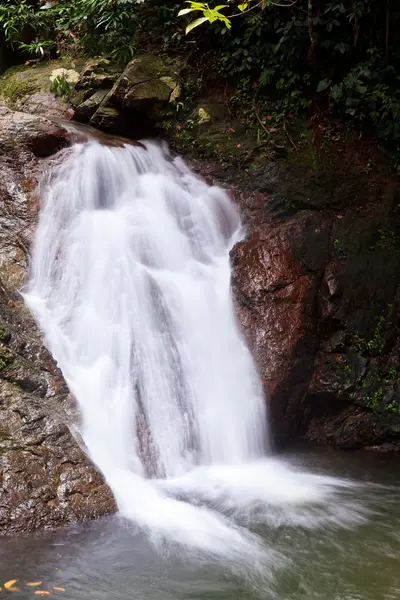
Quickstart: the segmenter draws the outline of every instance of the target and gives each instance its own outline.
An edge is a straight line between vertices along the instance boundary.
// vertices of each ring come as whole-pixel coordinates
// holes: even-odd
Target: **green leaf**
[[[178,12],[178,16],[182,16],[191,12],[197,9],[189,8],[184,8],[186,9],[182,9]]]
[[[333,80],[324,79],[319,82],[316,92],[319,93],[327,89],[330,85],[332,81]]]
[[[238,9],[242,12],[246,10],[248,6],[248,3],[244,3],[239,5],[238,4]]]
[[[197,27],[207,21],[209,21],[210,20],[206,17],[201,17],[203,18],[199,18],[190,23],[186,28],[186,34],[187,34],[193,29]]]
[[[343,94],[342,89],[340,86],[336,85],[334,85],[331,90],[331,96],[333,101],[335,102],[339,102],[341,99]]]

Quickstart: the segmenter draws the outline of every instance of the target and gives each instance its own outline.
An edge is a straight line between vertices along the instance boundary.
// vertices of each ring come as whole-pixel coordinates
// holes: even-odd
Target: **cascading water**
[[[76,145],[63,156],[47,184],[33,251],[30,283],[24,297],[45,334],[47,344],[61,368],[70,389],[79,404],[82,420],[80,431],[89,455],[103,472],[116,497],[121,514],[141,527],[155,540],[166,539],[241,566],[263,564],[274,556],[248,527],[254,523],[292,523],[308,527],[324,522],[350,522],[359,515],[349,502],[339,505],[332,500],[348,491],[350,483],[296,471],[273,458],[262,460],[267,451],[266,410],[256,369],[236,323],[230,291],[229,251],[242,234],[240,220],[226,193],[199,180],[180,159],[172,160],[160,146],[153,143],[109,147],[91,141]]]

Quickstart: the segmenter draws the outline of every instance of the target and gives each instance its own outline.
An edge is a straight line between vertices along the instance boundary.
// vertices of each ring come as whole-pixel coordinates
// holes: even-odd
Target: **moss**
[[[4,368],[10,364],[13,360],[13,357],[10,351],[2,344],[0,346],[0,370]]]
[[[47,61],[34,66],[20,66],[12,67],[0,76],[0,95],[7,103],[12,108],[16,108],[20,102],[30,95],[42,92],[49,92],[51,84],[50,77],[53,70],[57,68],[72,68],[76,65],[65,59],[60,59],[56,61]]]
[[[0,77],[0,94],[8,103],[12,107],[16,106],[16,104],[26,96],[37,91],[37,84],[33,75],[26,72],[26,68],[17,67],[13,67]]]

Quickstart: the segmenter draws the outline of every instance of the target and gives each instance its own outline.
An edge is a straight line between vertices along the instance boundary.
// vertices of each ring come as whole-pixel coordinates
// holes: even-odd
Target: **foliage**
[[[352,344],[352,350],[365,354],[375,356],[381,355],[384,349],[385,343],[385,327],[387,319],[383,315],[378,318],[376,326],[372,336],[370,339],[366,339],[360,336],[356,333],[354,336]],[[393,307],[389,306],[389,317]]]
[[[364,130],[372,125],[380,139],[385,153],[400,159],[400,49],[395,44],[395,36],[400,23],[400,12],[394,0],[241,0],[236,3],[208,3],[191,0],[182,9],[182,0],[34,0],[4,0],[0,5],[0,24],[9,43],[26,54],[43,56],[66,51],[83,53],[88,55],[103,54],[122,62],[129,60],[139,47],[142,51],[155,46],[187,56],[188,66],[206,78],[216,74],[235,90],[229,106],[257,125],[255,107],[262,119],[267,114],[279,114],[282,129],[290,114],[303,114],[311,110],[314,115],[322,111],[355,124],[362,123]],[[205,23],[212,24],[208,27],[197,27]]]
[[[45,50],[55,45],[55,41],[48,39],[52,36],[53,29],[46,16],[33,4],[27,0],[4,0],[0,5],[0,22],[5,38],[13,48],[16,46],[33,54],[43,55]]]
[[[107,0],[67,0],[59,2],[58,0],[51,0],[41,7],[48,17],[53,19],[57,34],[62,43],[66,44],[79,45],[80,49],[90,54],[107,54],[116,59],[125,62],[131,59],[135,50],[134,35],[138,20],[137,8],[140,4],[140,0],[115,0],[111,2]]]
[[[107,54],[112,58],[125,62],[132,58],[135,51],[135,32],[138,20],[138,7],[140,7],[140,0],[72,0],[53,0],[33,3],[28,0],[6,0],[0,7],[0,22],[6,39],[11,45],[29,53],[42,55],[57,45],[58,49],[75,50],[83,51],[89,54]]]
[[[13,359],[12,355],[8,349],[2,344],[0,344],[0,370],[4,368],[11,363]]]
[[[350,121],[371,123],[380,137],[394,154],[400,153],[400,77],[399,73],[400,55],[394,44],[394,37],[400,21],[400,13],[392,1],[383,3],[379,0],[296,0],[298,2],[282,4],[253,2],[240,14],[240,8],[229,29],[222,19],[205,4],[189,1],[189,8],[181,11],[182,16],[193,10],[202,11],[203,17],[198,23],[212,21],[219,71],[231,78],[236,76],[242,96],[253,95],[261,107],[265,97],[275,97],[284,111],[300,113],[312,105],[318,105]],[[226,17],[228,9],[223,6],[216,7]]]
[[[231,29],[231,19],[245,14],[255,9],[259,8],[263,10],[273,4],[276,6],[278,4],[272,0],[262,0],[257,2],[256,0],[245,0],[241,3],[237,5],[237,10],[227,16],[221,12],[223,9],[230,8],[228,4],[220,5],[212,7],[208,4],[191,0],[187,0],[188,8],[185,8],[179,11],[179,16],[183,16],[193,12],[201,12],[203,16],[192,21],[186,28],[186,33],[189,33],[193,29],[206,22],[213,23],[217,21],[222,22],[227,29]],[[289,0],[286,6],[294,5],[294,1]],[[285,6],[282,2],[281,6]]]
[[[66,80],[65,76],[58,76],[54,78],[51,84],[50,90],[56,95],[64,99],[68,98],[71,92],[71,87],[67,80]]]

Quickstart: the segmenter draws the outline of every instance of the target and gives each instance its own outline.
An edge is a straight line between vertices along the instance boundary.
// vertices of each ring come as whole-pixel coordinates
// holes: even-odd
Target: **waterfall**
[[[268,452],[267,416],[259,377],[235,317],[231,295],[229,251],[243,234],[239,215],[225,192],[202,181],[179,159],[172,159],[162,147],[154,143],[109,147],[92,140],[66,150],[53,170],[42,194],[43,203],[33,247],[30,281],[24,297],[44,333],[46,344],[56,359],[81,412],[80,432],[87,451],[113,489],[121,515],[132,521],[156,542],[165,539],[238,565],[262,563],[273,557],[259,537],[247,527],[252,510],[262,522],[287,520],[307,522],[336,517],[325,508],[326,501],[348,485],[326,477],[294,472],[278,460],[262,460]],[[313,517],[307,513],[306,506],[312,505]],[[339,519],[346,519],[344,506]]]

